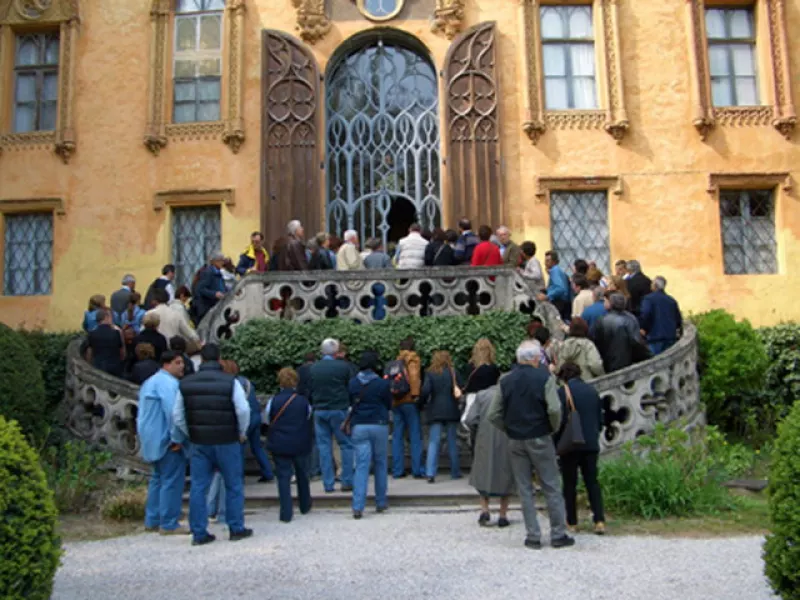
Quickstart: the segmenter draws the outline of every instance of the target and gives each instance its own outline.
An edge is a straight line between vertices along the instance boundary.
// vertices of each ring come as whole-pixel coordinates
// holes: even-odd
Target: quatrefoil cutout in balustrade
[[[408,299],[408,305],[415,309],[419,306],[419,316],[430,316],[434,314],[434,308],[442,307],[445,303],[445,298],[443,294],[439,293],[433,293],[433,285],[427,281],[422,281],[418,287],[419,293],[410,295]]]
[[[340,312],[349,309],[352,303],[351,299],[347,296],[341,295],[342,291],[337,284],[330,284],[324,287],[324,296],[318,296],[314,299],[313,304],[316,309],[324,312],[325,318],[334,318],[339,316]]]

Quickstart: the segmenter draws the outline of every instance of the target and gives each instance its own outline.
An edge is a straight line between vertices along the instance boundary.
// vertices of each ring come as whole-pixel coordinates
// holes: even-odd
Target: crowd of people
[[[324,233],[305,243],[302,224],[293,220],[269,256],[260,233],[255,232],[237,264],[216,251],[188,286],[174,287],[175,267],[167,264],[141,300],[133,275],[126,275],[106,306],[105,297],[92,295],[84,319],[86,358],[98,368],[141,385],[137,426],[143,459],[152,465],[145,526],[166,535],[191,533],[195,545],[215,541],[207,529],[209,514],[228,525],[232,541],[251,536],[244,524],[244,446],[248,444],[259,465],[262,482],[278,481],[281,521],[292,521],[291,481],[296,481],[301,514],[312,510],[309,480],[321,476],[324,492],[352,492],[353,518],[362,519],[365,510],[368,477],[374,474],[376,511],[388,509],[388,480],[411,476],[436,484],[441,441],[446,436],[451,478],[461,478],[458,427],[469,429],[473,459],[469,480],[480,495],[479,525],[491,522],[490,498],[500,499],[498,527],[508,527],[508,500],[515,492],[521,496],[528,548],[541,548],[531,472],[538,474],[551,519],[551,546],[562,547],[575,543],[570,534],[577,526],[576,490],[578,469],[585,480],[597,534],[606,531],[596,465],[603,425],[603,405],[590,380],[666,351],[681,336],[682,320],[677,302],[667,294],[664,277],[647,278],[636,260],[616,262],[614,275],[604,275],[593,261],[575,260],[568,277],[555,250],[546,252],[542,269],[533,241],[515,245],[507,228],[482,226],[475,235],[467,218],[460,221],[458,230],[425,232],[416,223],[391,252],[384,252],[379,239],[368,240],[362,253],[356,231],[346,231],[342,242]],[[288,365],[278,373],[279,388],[263,407],[251,382],[239,375],[237,364],[222,359],[217,345],[203,344],[193,326],[235,285],[235,277],[270,270],[412,268],[460,265],[482,266],[507,265],[517,268],[537,299],[526,339],[517,350],[515,366],[504,375],[497,366],[493,341],[477,339],[467,371],[458,372],[448,351],[435,351],[426,370],[410,338],[401,342],[396,359],[383,366],[377,352],[365,352],[354,365],[343,343],[329,338],[299,366]],[[586,443],[580,450],[556,456],[557,441],[572,410],[580,414]],[[186,464],[191,472],[189,529],[178,525]],[[388,459],[390,425],[393,431],[391,465]],[[428,441],[423,445],[422,420],[427,423]],[[406,464],[405,442],[409,444],[410,462]]]

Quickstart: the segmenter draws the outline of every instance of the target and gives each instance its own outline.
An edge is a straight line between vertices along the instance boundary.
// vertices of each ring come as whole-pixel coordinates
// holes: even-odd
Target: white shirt
[[[180,313],[165,304],[161,304],[147,312],[158,315],[160,321],[158,330],[168,341],[175,336],[180,336],[188,341],[199,342],[199,337],[196,331],[190,327],[188,321],[182,317]]]

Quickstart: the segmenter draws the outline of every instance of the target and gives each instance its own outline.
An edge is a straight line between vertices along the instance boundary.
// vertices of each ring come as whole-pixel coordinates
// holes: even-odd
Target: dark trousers
[[[272,480],[274,476],[270,463],[261,441],[260,424],[248,429],[247,434],[248,443],[251,451],[258,464],[262,476],[268,480]]]
[[[304,515],[311,510],[312,502],[308,475],[306,470],[309,461],[308,455],[292,456],[286,456],[273,454],[279,494],[280,513],[279,517],[282,522],[291,522],[293,514],[293,505],[291,489],[291,478],[294,471],[296,479],[300,512]]]
[[[560,461],[567,518],[567,523],[572,526],[577,525],[577,509],[576,505],[578,468],[580,469],[586,488],[595,523],[605,521],[601,489],[597,477],[598,452],[582,452],[578,451],[561,456]]]
[[[570,301],[560,299],[556,299],[551,302],[558,310],[561,317],[566,323],[571,320],[572,305]]]

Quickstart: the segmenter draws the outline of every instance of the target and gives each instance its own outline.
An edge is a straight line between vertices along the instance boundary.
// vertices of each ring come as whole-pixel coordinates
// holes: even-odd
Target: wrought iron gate
[[[435,70],[428,58],[406,46],[379,36],[338,60],[329,71],[326,90],[326,107],[327,215],[329,231],[340,234],[347,229],[355,229],[363,239],[375,236],[388,243],[390,211],[405,203],[415,211],[417,220],[427,229],[439,225],[441,219],[438,88]]]

